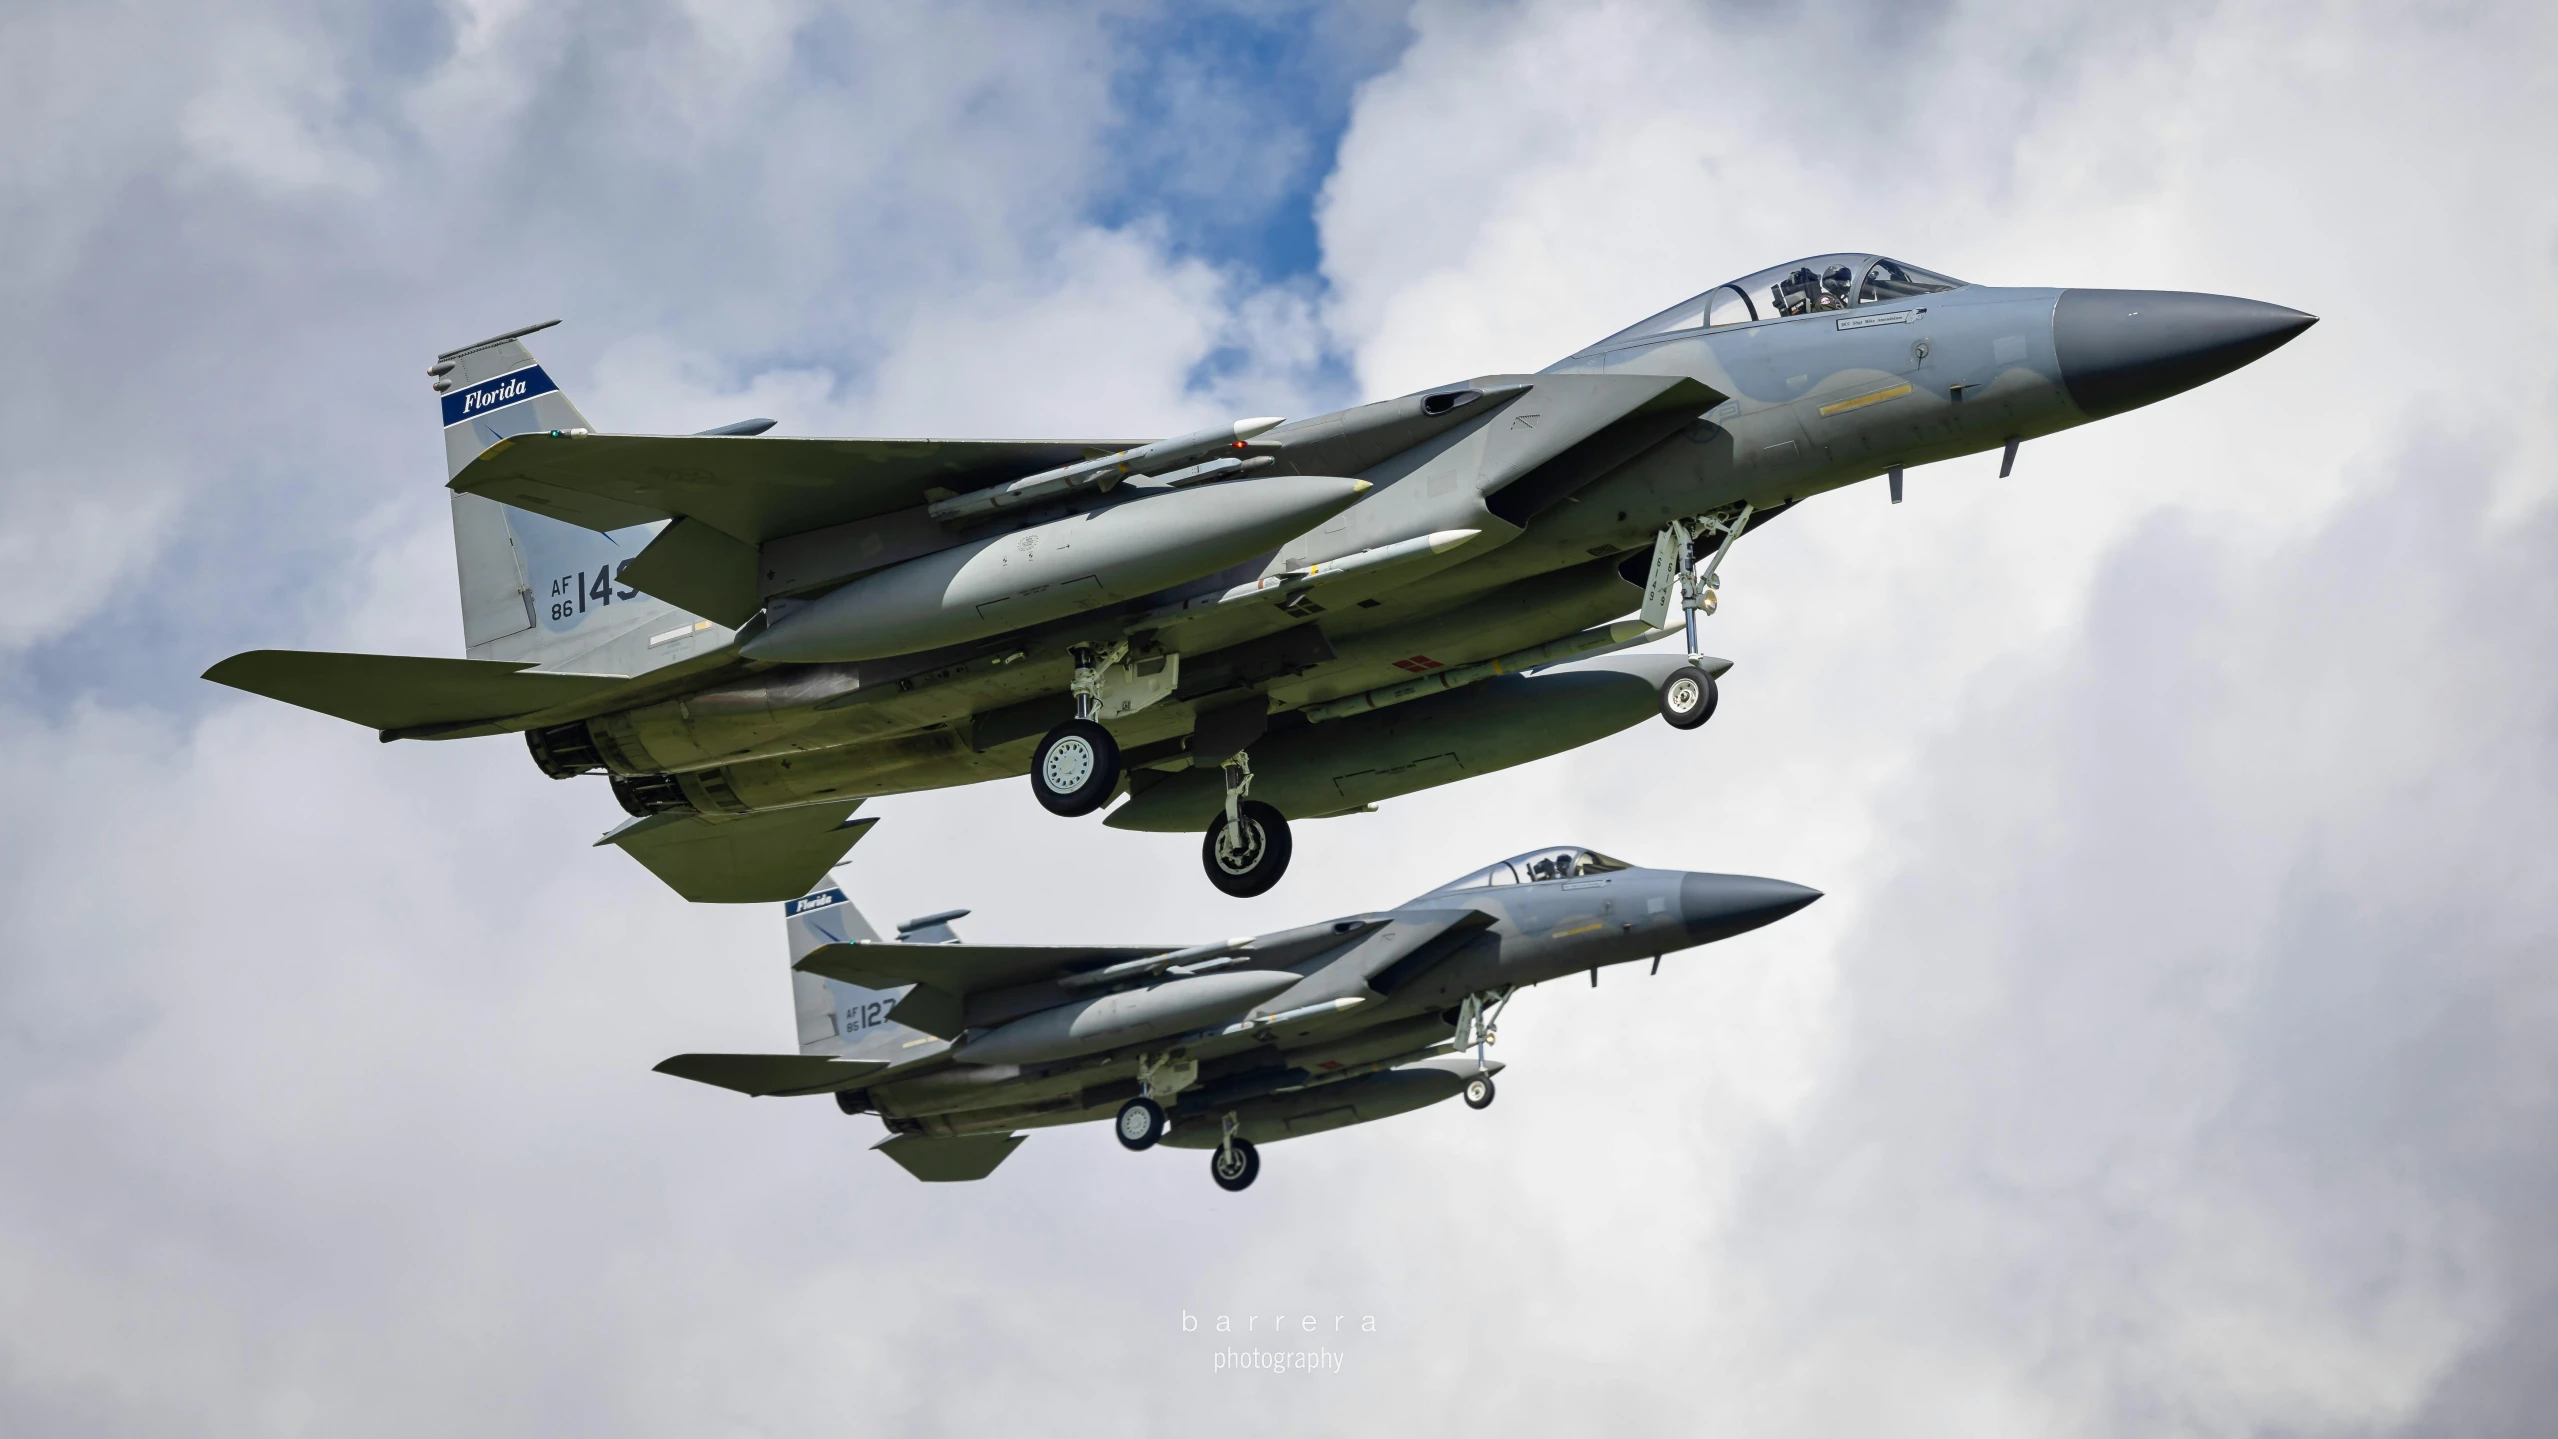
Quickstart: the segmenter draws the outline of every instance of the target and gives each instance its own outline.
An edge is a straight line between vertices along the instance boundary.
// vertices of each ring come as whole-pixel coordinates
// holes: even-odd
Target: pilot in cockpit
[[[1772,288],[1781,316],[1795,316],[1813,312],[1848,308],[1853,277],[1851,270],[1842,264],[1817,275],[1809,266],[1800,266]]]

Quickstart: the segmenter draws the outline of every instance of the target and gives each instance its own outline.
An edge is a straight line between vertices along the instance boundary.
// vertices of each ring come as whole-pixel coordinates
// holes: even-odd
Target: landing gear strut
[[[1247,799],[1252,775],[1247,757],[1239,752],[1222,766],[1225,789],[1225,813],[1210,822],[1203,837],[1202,861],[1209,880],[1220,891],[1234,897],[1255,897],[1270,890],[1284,874],[1292,854],[1292,839],[1285,819],[1273,805]]]
[[[1517,991],[1513,989],[1497,992],[1497,1002],[1486,1005],[1495,992],[1468,996],[1458,1008],[1453,1038],[1460,1049],[1470,1044],[1475,1049],[1477,1072],[1466,1079],[1461,1095],[1467,1106],[1476,1110],[1488,1109],[1497,1094],[1486,1053],[1487,1047],[1497,1039],[1497,1017]]]
[[[1678,547],[1677,582],[1685,614],[1685,633],[1689,663],[1665,678],[1657,694],[1662,718],[1676,729],[1695,729],[1711,718],[1719,699],[1715,678],[1703,668],[1698,632],[1699,614],[1711,616],[1718,607],[1719,566],[1749,522],[1754,508],[1744,501],[1729,516],[1707,515],[1692,521],[1672,521],[1671,530]],[[1710,559],[1700,569],[1696,563],[1697,542],[1713,532],[1722,536]]]
[[[1055,815],[1073,817],[1090,813],[1106,804],[1116,791],[1122,770],[1117,742],[1095,717],[1099,707],[1099,678],[1103,670],[1120,659],[1119,652],[1098,658],[1090,647],[1078,646],[1071,652],[1076,667],[1072,686],[1077,716],[1050,730],[1034,753],[1031,770],[1034,793],[1040,804]]]

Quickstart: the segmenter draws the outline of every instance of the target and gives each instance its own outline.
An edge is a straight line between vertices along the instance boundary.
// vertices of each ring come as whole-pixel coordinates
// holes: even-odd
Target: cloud
[[[476,3],[323,16],[28,9],[0,19],[27,140],[0,161],[7,233],[0,487],[19,647],[0,726],[14,774],[0,917],[0,1430],[49,1433],[982,1430],[1033,1415],[1062,1432],[1325,1429],[2524,1431],[2546,1405],[2550,1168],[2549,595],[2552,202],[2528,183],[2553,35],[2534,9],[1420,6],[1409,27],[1304,11],[1302,31],[1389,69],[1339,86],[1346,121],[1319,215],[1322,273],[1270,278],[1254,240],[1125,197],[1131,161],[1208,205],[1237,165],[1328,153],[1327,122],[1290,117],[1289,68],[1179,83],[1146,147],[1127,136],[1128,80],[1165,74],[1159,11],[568,8]],[[683,906],[593,836],[615,816],[592,786],[544,783],[509,742],[403,745],[194,683],[206,660],[257,644],[451,652],[451,573],[421,366],[436,348],[561,313],[541,352],[599,423],[681,429],[769,413],[798,433],[1143,433],[1228,414],[1293,412],[1552,357],[1718,279],[1850,243],[1991,282],[2192,286],[2296,303],[2326,318],[2294,346],[2195,395],[2030,446],[2011,480],[1980,457],[1914,471],[1904,507],[1858,489],[1816,501],[1737,550],[1709,643],[1738,662],[1706,731],[1645,726],[1589,751],[1304,829],[1288,884],[1240,910],[1193,880],[1194,839],[1052,829],[1009,784],[893,799],[848,872],[878,918],[969,905],[974,938],[1196,938],[1391,903],[1500,853],[1574,837],[1645,862],[1786,876],[1830,893],[1784,925],[1635,974],[1528,994],[1505,1017],[1503,1098],[1275,1148],[1250,1194],[1216,1194],[1189,1153],[1128,1157],[1097,1132],[1041,1132],[987,1185],[923,1188],[865,1150],[879,1130],[818,1104],[737,1100],[648,1073],[664,1054],[786,1042],[776,916]],[[1333,1377],[1218,1374],[1182,1315],[1378,1317]]]

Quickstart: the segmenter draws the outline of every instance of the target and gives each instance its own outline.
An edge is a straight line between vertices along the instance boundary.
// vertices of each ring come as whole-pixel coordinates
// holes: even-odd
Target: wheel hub
[[[1081,736],[1068,736],[1050,747],[1042,762],[1042,779],[1052,791],[1061,794],[1074,794],[1090,781],[1097,767],[1097,758],[1089,741]]]
[[[1700,690],[1693,680],[1682,678],[1673,682],[1670,693],[1671,702],[1677,708],[1683,711],[1695,708],[1700,700]]]
[[[1241,831],[1243,842],[1239,847],[1223,832],[1218,836],[1215,847],[1217,863],[1226,873],[1239,876],[1249,874],[1260,864],[1267,848],[1265,834],[1261,825],[1251,817],[1243,817],[1235,827]]]

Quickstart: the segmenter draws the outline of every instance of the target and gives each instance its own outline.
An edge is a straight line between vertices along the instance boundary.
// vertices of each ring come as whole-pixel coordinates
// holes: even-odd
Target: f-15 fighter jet
[[[835,884],[787,904],[799,1054],[684,1054],[662,1062],[660,1072],[757,1096],[833,1094],[845,1114],[878,1113],[892,1133],[876,1147],[923,1180],[983,1179],[1023,1141],[1017,1130],[1107,1120],[1131,1151],[1163,1144],[1211,1151],[1212,1178],[1228,1191],[1247,1188],[1260,1170],[1256,1145],[1400,1114],[1460,1094],[1477,1110],[1491,1104],[1499,1065],[1485,1055],[1498,1015],[1520,988],[1617,964],[1659,957],[1763,927],[1819,899],[1817,890],[1766,878],[1640,869],[1581,846],[1556,846],[1488,865],[1397,907],[1272,933],[1184,947],[997,946],[959,943],[950,927],[966,910],[922,916],[883,942]]]
[[[468,659],[255,651],[217,664],[206,677],[374,727],[385,741],[521,733],[546,776],[604,775],[631,820],[606,836],[694,900],[775,900],[799,894],[843,854],[861,798],[1023,775],[1048,811],[1083,816],[1124,795],[1110,826],[1199,832],[1209,879],[1236,896],[1265,892],[1288,864],[1291,825],[1587,744],[1656,712],[1682,728],[1710,718],[1726,662],[1700,653],[1695,618],[1712,611],[1731,544],[1814,495],[1882,475],[1899,501],[1903,467],[1996,449],[2005,475],[2022,441],[2150,403],[2252,362],[2314,322],[2281,306],[2194,293],[1977,286],[1873,254],[1811,257],[1713,288],[1532,374],[1490,374],[1295,423],[1255,418],[1165,440],[775,439],[760,420],[692,436],[596,434],[513,332],[437,359]],[[1687,653],[1590,657],[1663,635],[1683,620]]]

